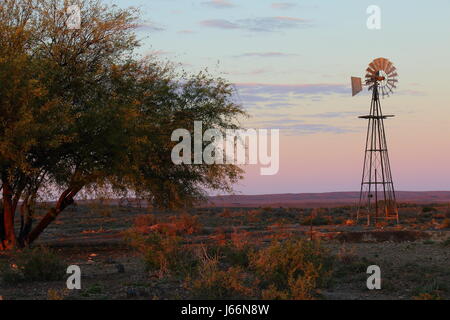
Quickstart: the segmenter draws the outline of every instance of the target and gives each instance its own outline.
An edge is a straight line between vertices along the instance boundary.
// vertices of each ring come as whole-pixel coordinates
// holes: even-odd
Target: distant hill
[[[330,192],[326,193],[309,193],[287,194],[248,195],[239,195],[215,196],[209,198],[210,203],[202,206],[233,207],[288,207],[331,207],[347,205],[356,205],[359,200],[359,192]],[[450,203],[450,191],[398,191],[396,194],[398,202],[411,203]]]

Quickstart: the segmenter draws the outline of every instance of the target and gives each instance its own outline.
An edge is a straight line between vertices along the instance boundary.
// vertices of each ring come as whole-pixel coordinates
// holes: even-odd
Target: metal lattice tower
[[[361,116],[359,118],[368,120],[364,161],[358,209],[357,214],[357,221],[366,217],[368,226],[374,221],[395,219],[398,224],[399,220],[398,210],[390,165],[384,124],[384,120],[394,115],[383,115],[380,100],[380,90],[383,97],[393,92],[392,89],[396,88],[397,78],[396,69],[388,59],[380,58],[375,60],[368,67],[366,77],[366,84],[372,92],[372,97],[369,115]],[[352,78],[353,96],[362,90],[361,82],[360,78]]]

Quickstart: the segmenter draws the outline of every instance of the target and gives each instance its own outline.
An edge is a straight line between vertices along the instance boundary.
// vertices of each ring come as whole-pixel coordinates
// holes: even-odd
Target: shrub
[[[145,228],[150,227],[158,223],[158,221],[156,217],[152,214],[143,214],[145,215],[140,215],[135,218],[134,221],[133,226],[138,229],[141,228]]]
[[[200,260],[201,261],[198,268],[197,276],[194,280],[189,279],[186,283],[194,299],[210,299],[214,300],[235,299],[243,299],[251,297],[254,293],[250,283],[250,276],[244,272],[242,268],[238,267],[230,267],[225,270],[220,270],[218,256],[209,256],[206,252]]]
[[[422,208],[422,212],[425,213],[433,212],[437,212],[437,209],[433,207],[429,206],[425,206]]]
[[[312,224],[314,226],[327,225],[331,222],[329,220],[323,217],[319,216],[314,217],[312,218],[308,216],[303,219],[303,221],[299,224],[308,226]]]
[[[450,237],[448,238],[441,243],[442,245],[442,246],[446,247],[450,247]]]
[[[318,242],[310,242],[303,240],[290,240],[283,242],[275,242],[268,247],[252,254],[250,258],[250,265],[255,271],[260,280],[263,291],[263,298],[276,297],[282,298],[286,297],[290,299],[313,299],[316,295],[317,287],[326,285],[330,277],[331,273],[332,260],[326,251],[322,248]]]
[[[413,297],[414,300],[442,300],[442,299],[438,293],[421,293]]]
[[[168,273],[179,276],[190,275],[198,262],[192,249],[181,243],[181,239],[175,236],[169,236],[156,233],[152,233],[145,238],[141,238],[135,241],[139,250],[143,255],[146,271],[157,272],[161,275]]]
[[[190,215],[186,213],[185,213],[180,216],[176,218],[173,218],[172,221],[174,223],[177,234],[184,234],[191,235],[198,232],[202,229],[201,225],[198,220],[198,216],[194,215]]]
[[[253,249],[248,245],[241,246],[237,246],[231,241],[227,241],[224,245],[218,246],[210,246],[208,249],[208,253],[219,257],[220,262],[223,264],[233,266],[238,266],[246,268],[249,266],[249,256]]]
[[[441,227],[444,228],[450,228],[450,218],[446,218],[443,222]]]
[[[52,289],[48,289],[47,294],[47,300],[64,300],[68,294],[68,289],[60,290]]]
[[[28,249],[14,254],[12,258],[12,262],[2,267],[2,273],[3,283],[12,284],[23,281],[53,281],[62,280],[65,275],[66,267],[59,257],[47,248],[39,247],[32,250]]]

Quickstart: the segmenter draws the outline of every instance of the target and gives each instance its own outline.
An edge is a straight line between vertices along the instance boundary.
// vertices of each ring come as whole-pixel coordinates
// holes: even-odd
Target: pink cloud
[[[210,0],[212,1],[203,2],[203,4],[216,8],[222,9],[225,8],[230,8],[236,6],[229,1],[225,0]]]

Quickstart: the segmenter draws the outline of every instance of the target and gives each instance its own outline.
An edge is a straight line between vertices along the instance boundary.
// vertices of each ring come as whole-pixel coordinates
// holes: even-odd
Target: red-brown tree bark
[[[48,213],[41,219],[39,223],[28,235],[25,240],[25,244],[28,245],[35,241],[39,236],[57,217],[62,211],[70,205],[74,203],[74,198],[81,188],[76,188],[72,187],[65,190],[61,195],[59,199],[54,208],[50,209]]]
[[[3,230],[3,236],[1,240],[1,245],[0,249],[5,250],[14,248],[16,240],[15,232],[14,227],[14,215],[15,209],[13,199],[13,194],[12,189],[5,174],[2,177],[3,182],[3,186],[2,190],[3,194],[3,221],[1,221],[3,225],[2,232]]]

